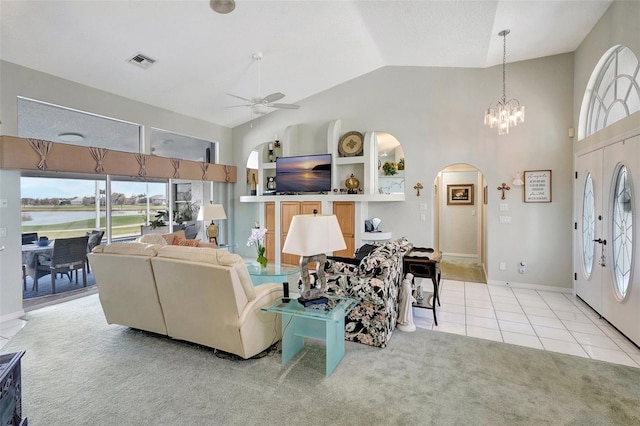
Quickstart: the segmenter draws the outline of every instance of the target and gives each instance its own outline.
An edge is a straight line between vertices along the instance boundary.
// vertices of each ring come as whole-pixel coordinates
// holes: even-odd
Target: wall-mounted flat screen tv
[[[327,192],[331,191],[331,162],[332,158],[331,154],[321,154],[317,155],[311,155],[288,157],[278,157],[276,160],[276,188],[277,192]]]

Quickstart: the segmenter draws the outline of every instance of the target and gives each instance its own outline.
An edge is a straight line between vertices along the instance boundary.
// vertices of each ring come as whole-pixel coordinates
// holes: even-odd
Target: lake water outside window
[[[21,177],[22,217],[22,232],[37,232],[39,236],[46,236],[51,239],[81,236],[95,229],[106,230],[106,205],[105,182],[101,180],[65,179],[42,177]],[[112,205],[112,240],[131,239],[141,234],[141,226],[149,223],[159,211],[167,208],[167,183],[122,181],[112,180],[110,197]]]

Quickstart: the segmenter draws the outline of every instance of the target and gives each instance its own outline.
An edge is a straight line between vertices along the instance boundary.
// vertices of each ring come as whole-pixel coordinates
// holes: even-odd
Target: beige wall
[[[405,186],[409,188],[421,181],[425,187],[420,198],[408,190],[405,202],[369,203],[369,216],[382,218],[383,223],[391,224],[394,236],[407,236],[418,246],[434,246],[433,224],[432,185],[439,171],[452,164],[465,163],[477,168],[486,177],[489,190],[489,202],[487,206],[487,268],[490,281],[496,284],[515,283],[571,289],[572,148],[566,131],[572,124],[573,90],[573,53],[508,64],[507,96],[518,98],[527,108],[526,122],[506,136],[498,136],[496,130],[483,126],[483,112],[501,93],[502,66],[482,69],[401,67],[384,67],[303,101],[301,110],[278,111],[253,122],[253,127],[246,125],[234,128],[234,155],[240,168],[253,147],[292,125],[303,125],[305,136],[296,142],[298,153],[307,145],[326,147],[327,124],[334,119],[342,119],[342,131],[383,131],[392,134],[402,145],[406,158]],[[500,192],[495,189],[503,181],[509,181],[516,171],[553,169],[553,202],[548,204],[523,204],[521,188],[512,189],[506,196],[512,221],[510,225],[499,224]],[[237,226],[259,220],[257,206],[236,202]],[[516,273],[519,261],[527,262],[527,274]],[[499,262],[507,263],[507,271],[498,271]],[[237,184],[236,198],[244,193],[244,188]],[[420,211],[420,203],[428,203],[428,211]],[[427,220],[420,220],[423,212]]]

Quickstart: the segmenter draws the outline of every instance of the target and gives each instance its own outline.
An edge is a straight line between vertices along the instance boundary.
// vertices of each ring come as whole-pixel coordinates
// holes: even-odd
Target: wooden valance
[[[55,172],[67,172],[97,175],[106,175],[136,177],[142,175],[147,178],[173,179],[178,175],[180,179],[233,183],[237,182],[237,167],[219,164],[208,164],[204,167],[202,162],[170,158],[111,150],[100,148],[88,147],[9,136],[0,136],[0,169],[35,170],[43,170]]]

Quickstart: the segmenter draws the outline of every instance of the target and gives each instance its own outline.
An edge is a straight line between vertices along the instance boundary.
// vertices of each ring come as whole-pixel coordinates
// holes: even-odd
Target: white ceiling
[[[226,93],[249,97],[281,92],[287,96],[279,102],[304,104],[306,98],[386,65],[456,67],[489,67],[502,63],[502,38],[496,34],[508,27],[512,32],[507,38],[507,61],[512,62],[574,51],[610,5],[611,0],[580,1],[568,0],[523,1],[519,0],[467,1],[398,0],[394,1],[354,0],[325,1],[317,0],[237,0],[236,9],[228,15],[217,14],[210,9],[208,0],[62,1],[0,0],[1,28],[0,59],[21,65],[139,101],[229,127],[234,127],[251,119],[249,108],[226,108],[243,102]],[[146,70],[127,63],[128,59],[139,52],[159,61]],[[257,66],[251,55],[258,51],[263,52],[261,94],[258,89]]]

